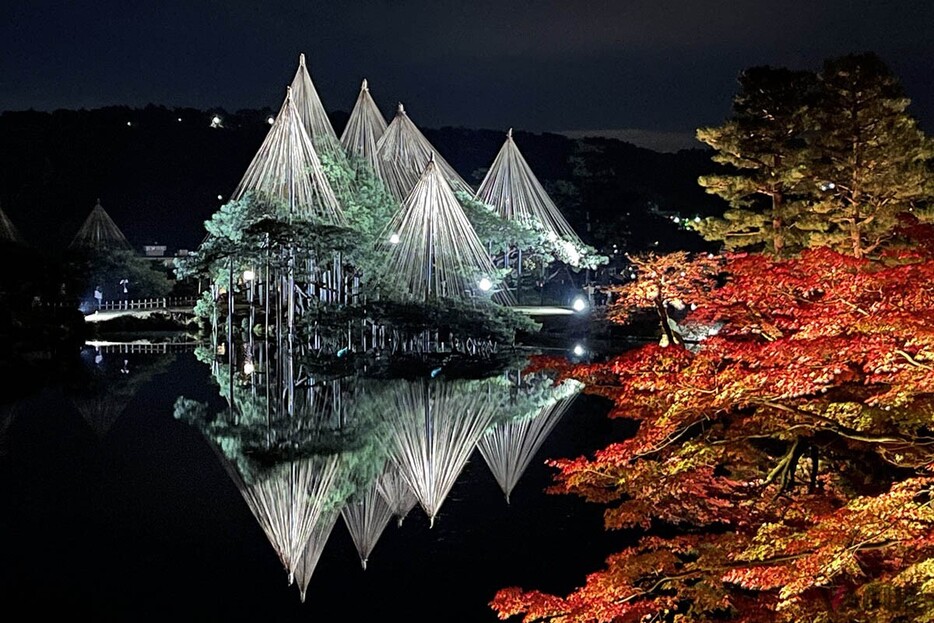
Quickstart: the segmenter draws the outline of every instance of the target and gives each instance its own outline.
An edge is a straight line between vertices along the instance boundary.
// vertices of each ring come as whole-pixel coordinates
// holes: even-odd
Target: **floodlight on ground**
[[[576,297],[572,303],[573,310],[577,312],[581,312],[585,310],[588,306],[587,302],[584,298],[579,296],[580,297]]]
[[[573,348],[573,354],[577,357],[581,357],[586,353],[586,349],[580,344],[576,344]]]
[[[481,291],[487,292],[491,289],[493,284],[490,279],[486,277],[482,277],[479,282],[478,285]]]
[[[243,271],[243,278],[244,282],[248,282],[252,281],[255,277],[255,274],[253,270],[247,270]]]
[[[392,244],[399,244],[400,240],[399,234],[397,233],[392,233],[389,238],[389,242]]]
[[[244,375],[252,375],[255,370],[254,364],[249,360],[244,363],[243,370]]]

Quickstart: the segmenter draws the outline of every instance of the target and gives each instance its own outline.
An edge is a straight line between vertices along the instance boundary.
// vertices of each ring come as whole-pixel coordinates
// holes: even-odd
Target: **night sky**
[[[746,67],[763,64],[815,69],[829,56],[874,50],[895,70],[913,103],[911,110],[928,133],[934,131],[934,3],[927,1],[810,0],[771,2],[736,0],[655,0],[425,1],[277,0],[247,2],[210,0],[113,1],[109,0],[4,2],[0,8],[0,110],[87,108],[115,105],[241,109],[278,107],[301,52],[306,54],[311,74],[327,110],[350,110],[363,77],[387,117],[399,100],[421,127],[516,128],[529,131],[615,130],[620,137],[661,150],[698,145],[692,138],[697,126],[720,123],[728,114],[737,74]]]

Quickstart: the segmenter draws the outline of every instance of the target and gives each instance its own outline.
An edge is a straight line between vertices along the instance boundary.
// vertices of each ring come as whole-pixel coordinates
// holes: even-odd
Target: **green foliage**
[[[719,195],[731,205],[722,219],[709,218],[696,227],[707,240],[722,240],[726,249],[751,248],[763,249],[776,255],[800,249],[806,242],[806,234],[797,227],[804,211],[808,194],[803,170],[807,165],[808,152],[803,137],[809,123],[808,112],[815,98],[816,80],[814,73],[769,67],[753,67],[743,72],[739,78],[740,90],[733,99],[733,115],[723,126],[702,128],[697,131],[697,138],[715,149],[713,160],[728,167],[728,173],[700,177],[699,183],[710,193]]]
[[[355,244],[347,251],[346,261],[363,275],[375,274],[382,263],[382,257],[377,252],[379,238],[399,207],[398,203],[366,161],[345,156],[336,157],[326,152],[321,157],[322,166],[343,210],[355,238]]]
[[[167,273],[152,262],[144,259],[130,250],[108,250],[75,252],[70,254],[66,263],[80,292],[87,298],[91,297],[96,286],[100,286],[105,300],[125,298],[156,298],[165,296],[172,290],[173,282]],[[123,287],[119,282],[124,279],[128,279],[127,294],[123,293]]]
[[[873,252],[892,238],[898,214],[928,206],[934,196],[930,168],[934,153],[932,141],[923,134],[907,111],[908,103],[895,76],[875,54],[862,54],[828,59],[820,73],[765,67],[750,68],[740,76],[740,92],[734,97],[732,118],[720,127],[698,129],[697,137],[715,149],[713,160],[728,167],[723,174],[700,177],[699,182],[709,192],[723,197],[731,205],[722,218],[709,218],[694,226],[707,240],[721,240],[727,250],[765,251],[778,255],[795,253],[804,248],[829,246],[859,258]]]
[[[897,79],[879,58],[870,53],[827,60],[819,77],[822,97],[821,104],[815,111],[814,120],[817,131],[813,140],[816,156],[808,171],[811,187],[820,190],[812,204],[817,216],[826,226],[812,237],[812,246],[829,246],[857,257],[871,253],[890,239],[899,214],[930,203],[934,196],[930,166],[934,160],[934,142],[923,133],[907,111],[909,104]]]

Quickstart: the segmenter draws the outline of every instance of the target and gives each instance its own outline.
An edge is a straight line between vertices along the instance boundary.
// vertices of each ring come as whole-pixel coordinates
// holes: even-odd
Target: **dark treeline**
[[[143,109],[113,107],[90,110],[10,111],[0,114],[0,205],[22,234],[26,242],[40,249],[55,251],[66,247],[98,199],[135,247],[155,242],[174,248],[194,249],[204,237],[203,223],[229,197],[268,130],[269,109],[239,111],[174,109],[151,105]],[[673,223],[671,212],[686,217],[722,212],[722,201],[706,194],[697,182],[699,176],[715,170],[708,151],[701,149],[662,154],[613,139],[570,139],[561,135],[525,133],[516,128],[516,143],[541,181],[585,241],[607,253],[615,242],[631,251],[699,244],[699,238]],[[422,130],[430,141],[472,185],[478,186],[505,138],[504,131],[447,128]],[[347,118],[347,112],[335,112],[330,115],[339,134]],[[221,127],[210,127],[215,114],[221,119]]]

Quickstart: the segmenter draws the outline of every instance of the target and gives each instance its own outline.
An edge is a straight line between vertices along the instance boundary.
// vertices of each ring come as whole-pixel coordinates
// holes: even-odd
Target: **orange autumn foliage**
[[[500,590],[490,605],[501,618],[568,623],[660,621],[684,623],[706,621],[771,622],[889,622],[934,620],[934,260],[926,254],[904,253],[881,262],[847,257],[824,248],[779,261],[756,255],[729,255],[723,268],[728,278],[720,287],[692,292],[697,306],[683,324],[703,336],[705,326],[719,329],[688,348],[639,347],[604,363],[576,365],[552,357],[534,363],[579,381],[613,402],[610,416],[638,421],[637,433],[589,456],[549,461],[557,471],[552,493],[573,494],[605,506],[605,529],[636,529],[640,537],[564,597],[516,588]]]

